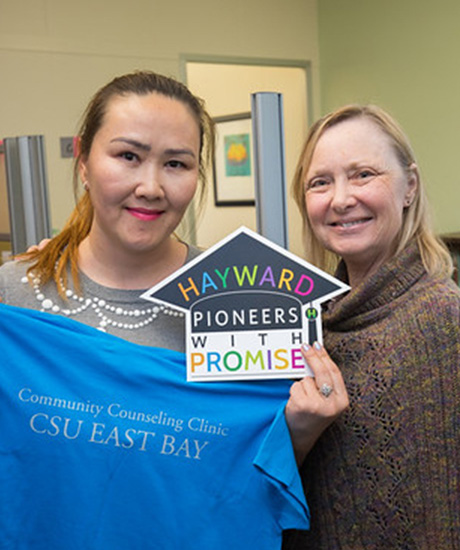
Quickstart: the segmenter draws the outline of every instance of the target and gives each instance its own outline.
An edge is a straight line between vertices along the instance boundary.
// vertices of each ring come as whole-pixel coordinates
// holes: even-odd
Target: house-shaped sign
[[[143,298],[168,305],[185,313],[186,331],[187,381],[227,380],[302,377],[310,373],[301,355],[300,348],[303,342],[322,341],[321,320],[321,303],[349,289],[348,286],[249,229],[241,227],[166,279],[143,294]]]

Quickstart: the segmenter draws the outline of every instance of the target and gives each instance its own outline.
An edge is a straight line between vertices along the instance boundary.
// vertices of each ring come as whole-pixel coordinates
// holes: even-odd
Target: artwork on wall
[[[252,143],[251,113],[247,112],[215,118],[216,128],[216,148],[214,164],[214,193],[216,206],[253,206],[255,202],[254,163]]]

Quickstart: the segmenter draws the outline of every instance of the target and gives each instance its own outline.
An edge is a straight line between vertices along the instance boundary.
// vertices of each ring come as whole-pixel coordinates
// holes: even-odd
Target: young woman
[[[4,303],[62,315],[138,344],[184,351],[185,337],[185,321],[174,311],[153,306],[140,298],[141,294],[199,254],[198,249],[179,240],[174,233],[201,182],[199,193],[203,193],[207,168],[214,151],[214,132],[212,120],[202,104],[184,85],[173,79],[149,71],[141,71],[115,78],[96,93],[86,109],[79,133],[79,149],[74,172],[74,185],[77,190],[80,179],[84,192],[66,226],[46,247],[26,254],[24,258],[5,264],[0,270],[0,298]],[[291,397],[286,412],[297,458],[300,463],[322,430],[347,406],[348,398],[339,370],[323,360],[323,350],[312,347],[305,353],[317,379],[306,378],[293,384]],[[325,384],[335,389],[327,399],[317,390]]]
[[[200,252],[176,238],[174,232],[197,189],[199,176],[204,177],[207,157],[213,150],[213,124],[200,101],[178,82],[154,73],[138,72],[116,78],[97,92],[87,108],[79,134],[79,150],[75,165],[74,186],[78,187],[78,174],[83,185],[84,193],[64,229],[42,250],[27,254],[24,261],[8,263],[0,270],[0,295],[5,303],[61,314],[139,344],[162,346],[183,351],[182,322],[172,312],[152,307],[139,298],[142,289],[147,289]]]

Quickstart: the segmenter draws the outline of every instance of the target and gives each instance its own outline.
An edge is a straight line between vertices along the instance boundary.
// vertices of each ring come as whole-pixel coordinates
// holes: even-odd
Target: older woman
[[[430,229],[425,195],[413,153],[406,137],[396,122],[378,106],[352,106],[343,107],[318,121],[309,132],[295,175],[294,193],[305,222],[308,259],[323,268],[337,267],[336,274],[350,284],[352,291],[329,306],[324,315],[324,343],[332,361],[341,369],[350,397],[350,408],[321,437],[304,462],[302,474],[312,516],[311,533],[293,535],[286,543],[286,549],[344,549],[460,549],[460,364],[459,291],[450,278],[452,267],[448,253]]]

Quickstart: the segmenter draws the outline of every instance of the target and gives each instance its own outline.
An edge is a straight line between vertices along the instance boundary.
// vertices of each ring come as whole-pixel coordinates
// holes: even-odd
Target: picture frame
[[[216,147],[213,165],[214,194],[216,206],[255,206],[254,160],[252,140],[252,124],[250,111],[215,118],[216,130]]]

